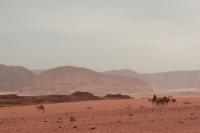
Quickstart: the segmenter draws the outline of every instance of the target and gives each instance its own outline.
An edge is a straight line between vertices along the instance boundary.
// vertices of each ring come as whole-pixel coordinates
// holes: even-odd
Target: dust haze
[[[200,61],[199,63],[200,53],[199,37],[200,31],[200,1],[196,0],[170,0],[166,1],[156,0],[99,0],[101,1],[90,0],[0,0],[0,132],[5,133],[34,133],[38,132],[49,133],[128,133],[132,132],[137,133],[199,133],[200,121]]]

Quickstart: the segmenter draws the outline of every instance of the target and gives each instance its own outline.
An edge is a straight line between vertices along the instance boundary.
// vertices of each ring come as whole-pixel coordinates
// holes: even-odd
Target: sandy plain
[[[177,100],[177,104],[171,104],[163,106],[157,106],[153,105],[145,98],[141,99],[111,100],[84,101],[78,102],[74,102],[51,104],[44,104],[45,108],[45,113],[40,112],[36,109],[34,105],[26,106],[2,107],[0,109],[0,133],[200,133],[200,97],[178,97]]]

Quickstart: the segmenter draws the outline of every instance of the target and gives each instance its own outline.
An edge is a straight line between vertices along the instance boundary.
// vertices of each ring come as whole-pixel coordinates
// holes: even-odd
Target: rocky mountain
[[[0,64],[0,91],[5,91],[9,92],[16,91],[21,88],[25,86],[34,78],[34,74],[32,72],[25,68],[20,66],[9,66]]]
[[[63,66],[65,67],[60,67],[49,70],[35,77],[28,86],[24,87],[21,91],[22,94],[31,95],[63,94],[69,94],[76,91],[87,91],[99,96],[108,94],[109,93],[113,93],[117,94],[117,93],[133,95],[144,92],[152,92],[151,88],[150,87],[147,83],[140,79],[132,77],[123,76],[109,75],[101,73],[96,72],[85,68],[81,68],[69,66]]]
[[[155,90],[180,90],[191,89],[191,90],[200,88],[200,70],[188,71],[173,71],[169,72],[149,73],[138,73],[134,71],[126,69],[118,70],[114,70],[101,73],[97,72],[84,68],[74,67],[70,66],[58,67],[47,71],[39,70],[33,70],[31,71],[23,67],[19,66],[14,66],[0,65],[0,92],[20,92],[21,94],[34,95],[64,94],[68,94],[72,93],[76,91],[87,91],[101,96],[109,93],[114,94],[119,94],[117,93],[132,95],[136,95],[142,93],[146,93],[152,92],[152,88]]]
[[[200,71],[172,71],[170,72],[153,73],[151,74],[142,74],[142,79],[151,84],[151,85],[157,89],[163,90],[168,89],[181,89],[188,88],[186,89],[193,88],[199,88],[200,86]]]
[[[141,79],[145,81],[155,89],[158,90],[170,90],[174,89],[179,90],[177,89],[182,89],[199,88],[200,86],[200,72],[199,70],[189,71],[173,71],[169,72],[151,73],[137,73],[134,71],[128,70],[130,71],[118,70],[111,70],[113,71],[104,72],[104,74],[119,75],[127,76],[132,77],[136,77]]]

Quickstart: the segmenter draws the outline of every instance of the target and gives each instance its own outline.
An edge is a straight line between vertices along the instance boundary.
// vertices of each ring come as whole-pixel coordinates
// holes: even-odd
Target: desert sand
[[[29,106],[25,106],[5,107],[0,108],[0,133],[199,133],[200,129],[200,98],[190,97],[177,98],[178,104],[174,105],[162,106],[157,106],[153,105],[146,99],[109,100],[86,101],[78,102],[63,103],[53,104],[45,104],[45,113],[40,112],[36,109],[34,105]]]

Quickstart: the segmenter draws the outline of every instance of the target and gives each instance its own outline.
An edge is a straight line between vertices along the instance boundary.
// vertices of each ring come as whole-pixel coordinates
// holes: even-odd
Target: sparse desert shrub
[[[184,101],[183,103],[189,105],[192,103],[188,101]]]
[[[93,108],[91,107],[86,107],[86,109],[91,110]]]
[[[72,127],[74,128],[78,128],[78,126],[76,125],[74,126]]]
[[[132,108],[128,105],[128,106],[125,108],[129,110],[130,109]]]
[[[129,116],[133,116],[135,114],[131,113],[128,113]]]
[[[71,122],[76,120],[75,119],[74,117],[70,117],[70,120]]]
[[[141,104],[139,108],[143,109],[145,107],[142,105]]]
[[[96,128],[98,127],[94,126],[89,128],[91,130],[97,129]]]
[[[194,116],[194,113],[190,113],[190,116]]]
[[[196,108],[200,108],[200,106],[198,105],[193,106]]]

